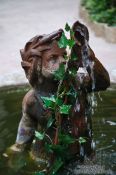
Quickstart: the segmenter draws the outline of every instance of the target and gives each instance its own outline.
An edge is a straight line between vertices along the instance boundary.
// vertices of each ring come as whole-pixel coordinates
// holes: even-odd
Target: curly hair
[[[41,73],[42,65],[42,52],[43,52],[47,50],[51,49],[51,43],[60,39],[61,36],[63,31],[64,30],[60,29],[59,30],[47,35],[41,35],[33,37],[32,39],[27,42],[24,48],[25,49],[21,49],[20,52],[22,58],[21,65],[25,72],[26,76],[29,81],[29,83],[33,86],[38,82],[38,78],[39,76],[39,80],[41,79],[40,77],[42,77]],[[37,63],[39,64],[38,69],[37,67]],[[32,62],[32,57],[34,61]]]

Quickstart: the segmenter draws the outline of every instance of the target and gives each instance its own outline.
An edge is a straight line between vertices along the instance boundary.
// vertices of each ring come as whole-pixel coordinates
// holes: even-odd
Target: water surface
[[[21,105],[23,97],[29,89],[29,87],[25,86],[20,86],[18,87],[12,87],[4,88],[0,89],[0,175],[26,175],[31,174],[29,175],[35,174],[37,174],[33,172],[37,172],[37,168],[35,164],[28,158],[25,159],[26,155],[18,156],[14,156],[10,159],[12,159],[12,161],[7,159],[9,158],[4,157],[3,154],[9,146],[11,146],[15,141],[18,124],[20,120],[21,114]],[[92,118],[93,122],[93,134],[94,132],[93,139],[94,140],[96,147],[96,154],[95,161],[97,166],[99,166],[103,167],[104,171],[102,174],[116,174],[116,86],[111,86],[113,87],[108,90],[100,93],[100,97],[97,93],[96,97],[97,96],[98,105]],[[11,162],[12,162],[13,160],[13,167]]]

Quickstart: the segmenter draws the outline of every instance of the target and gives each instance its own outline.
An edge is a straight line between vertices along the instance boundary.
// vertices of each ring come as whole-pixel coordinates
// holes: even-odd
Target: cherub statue
[[[19,124],[16,142],[11,148],[12,150],[17,152],[21,152],[33,141],[34,137],[35,130],[43,131],[46,126],[49,116],[49,112],[44,106],[42,101],[41,96],[49,97],[57,92],[59,82],[54,79],[54,72],[59,69],[60,64],[66,64],[66,60],[63,58],[66,54],[66,48],[60,48],[57,41],[61,38],[63,30],[59,28],[59,30],[48,35],[44,35],[36,36],[26,43],[25,47],[20,51],[22,59],[21,65],[25,72],[27,78],[32,88],[25,96],[23,100],[22,107],[22,116],[21,120]],[[98,59],[96,58],[94,53],[88,44],[89,40],[89,33],[87,27],[83,24],[78,21],[73,24],[72,29],[74,33],[74,37],[75,43],[72,49],[71,54],[75,54],[79,59],[73,61],[69,61],[68,66],[69,68],[74,67],[77,69],[77,75],[75,78],[75,87],[79,93],[79,97],[74,106],[73,121],[71,124],[72,129],[72,134],[76,137],[87,137],[90,139],[85,144],[83,148],[84,150],[84,154],[90,155],[91,151],[91,142],[92,130],[91,117],[89,112],[90,106],[87,97],[89,93],[97,91],[104,90],[110,85],[110,81],[108,73]],[[73,155],[80,154],[80,150],[79,145],[73,145],[70,149]],[[62,127],[68,132],[67,126],[70,125],[64,118],[63,122]],[[55,131],[54,127],[53,130],[50,130],[49,133]],[[80,72],[81,68],[84,71]]]

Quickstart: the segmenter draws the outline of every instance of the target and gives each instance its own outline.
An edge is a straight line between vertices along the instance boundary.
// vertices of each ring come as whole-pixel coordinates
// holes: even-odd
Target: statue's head
[[[73,24],[72,28],[74,32],[74,34],[75,40],[77,45],[82,46],[84,45],[87,40],[88,43],[89,39],[89,33],[87,27],[83,24],[78,21],[77,21]]]
[[[64,56],[66,53],[65,49],[63,48],[59,48],[58,44],[58,40],[59,40],[61,36],[63,31],[61,29],[48,35],[37,36],[33,38],[28,42],[26,44],[24,48],[20,51],[21,53],[22,60],[21,64],[25,72],[26,76],[29,81],[29,82],[33,87],[38,84],[41,84],[44,78],[51,79],[53,79],[53,75],[56,70],[58,70],[59,67],[61,63],[65,62],[64,57]]]

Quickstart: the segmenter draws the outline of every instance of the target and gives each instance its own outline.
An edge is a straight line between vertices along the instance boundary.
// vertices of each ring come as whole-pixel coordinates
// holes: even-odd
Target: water
[[[97,95],[98,106],[96,108],[94,114],[92,118],[93,122],[93,133],[94,131],[93,139],[94,137],[93,147],[95,147],[96,152],[96,156],[92,162],[86,164],[76,166],[73,171],[75,175],[78,174],[85,174],[81,171],[86,169],[86,172],[93,168],[95,172],[91,174],[98,174],[98,172],[102,174],[116,174],[116,118],[116,86],[112,86],[112,88]],[[28,156],[24,154],[22,155],[13,155],[9,161],[7,157],[3,156],[3,154],[9,146],[11,146],[15,141],[18,124],[21,116],[21,104],[24,94],[28,91],[29,87],[25,86],[20,86],[22,87],[13,87],[5,88],[0,90],[0,175],[26,175],[31,174],[29,175],[35,174],[33,173],[37,171],[37,167],[34,162],[32,162]],[[87,173],[90,174],[90,172]]]

